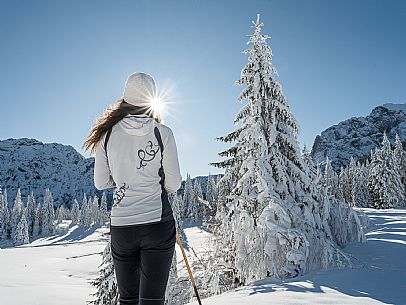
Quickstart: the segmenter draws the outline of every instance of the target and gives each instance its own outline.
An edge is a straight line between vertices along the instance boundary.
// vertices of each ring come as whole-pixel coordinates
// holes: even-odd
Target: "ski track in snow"
[[[367,235],[368,242],[364,244],[354,243],[347,246],[344,251],[354,256],[355,265],[353,269],[321,271],[311,273],[301,277],[284,281],[265,279],[223,294],[202,300],[203,305],[222,304],[267,305],[272,304],[291,305],[314,304],[394,304],[398,305],[406,304],[406,209],[391,209],[385,210],[362,209],[371,217]],[[88,282],[98,276],[98,267],[101,262],[101,255],[97,255],[105,248],[106,236],[102,236],[109,228],[92,227],[88,230],[74,226],[65,234],[36,240],[30,244],[18,247],[12,247],[6,242],[0,243],[0,305],[81,305],[94,298],[90,294],[96,291]],[[195,225],[185,229],[188,244],[193,247],[198,255],[204,251],[209,234]],[[179,246],[176,246],[179,273],[186,273]],[[187,251],[189,260],[197,259],[191,251]]]

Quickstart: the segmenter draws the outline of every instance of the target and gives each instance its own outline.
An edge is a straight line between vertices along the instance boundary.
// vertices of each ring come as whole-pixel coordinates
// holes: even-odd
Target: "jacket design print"
[[[121,187],[120,185],[120,188],[116,188],[114,195],[114,205],[112,206],[117,206],[121,201],[124,198],[126,189],[130,188],[129,187],[124,181]]]
[[[141,224],[161,222],[173,217],[166,194],[176,192],[181,185],[181,178],[175,138],[170,128],[157,122],[152,118],[133,115],[128,115],[113,126],[109,137],[101,138],[96,148],[94,171],[94,177],[95,187],[99,190],[115,187],[112,198],[114,199],[111,211],[110,226],[121,226]],[[155,133],[156,127],[159,132],[164,146],[162,157],[160,147]],[[164,172],[166,179],[161,179]]]
[[[138,152],[138,156],[140,159],[139,167],[136,168],[138,169],[144,169],[148,162],[152,161],[155,157],[159,150],[159,145],[155,144],[152,143],[152,141],[148,141],[148,143],[145,148],[146,149],[139,149]],[[158,148],[154,149],[154,146]]]

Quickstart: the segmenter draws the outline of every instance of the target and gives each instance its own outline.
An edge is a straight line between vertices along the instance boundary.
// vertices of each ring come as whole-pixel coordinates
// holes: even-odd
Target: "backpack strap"
[[[160,183],[163,191],[166,191],[164,187],[165,173],[164,175],[163,164],[163,152],[164,148],[160,132],[157,126],[155,126],[154,131],[154,133],[159,145],[161,153],[161,166],[158,172],[158,173],[161,178],[161,179]]]
[[[111,134],[112,130],[112,128],[111,128],[107,130],[106,135],[105,141],[104,143],[104,147],[106,155],[107,158],[107,144]]]

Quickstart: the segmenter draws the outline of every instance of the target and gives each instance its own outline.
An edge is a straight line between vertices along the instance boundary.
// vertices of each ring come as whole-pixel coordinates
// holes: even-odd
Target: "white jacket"
[[[157,174],[161,164],[161,152],[153,130],[156,125],[159,129],[164,147],[163,152],[162,164],[165,176],[164,185],[167,193],[176,192],[180,186],[182,178],[180,172],[176,143],[171,129],[165,125],[157,123],[154,119],[143,116],[129,114],[113,126],[111,134],[107,144],[107,158],[105,152],[104,145],[106,133],[100,140],[96,147],[94,171],[94,186],[99,190],[115,187],[111,217],[111,226],[118,226],[156,222],[160,222],[169,217],[168,204],[162,197],[163,191],[160,182],[161,177]],[[172,217],[172,209],[169,216]]]

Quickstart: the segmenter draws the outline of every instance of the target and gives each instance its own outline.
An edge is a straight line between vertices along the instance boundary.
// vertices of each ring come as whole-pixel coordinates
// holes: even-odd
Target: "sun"
[[[157,96],[150,100],[150,106],[153,112],[157,114],[161,114],[164,112],[165,108],[165,104],[163,100],[159,97]]]

